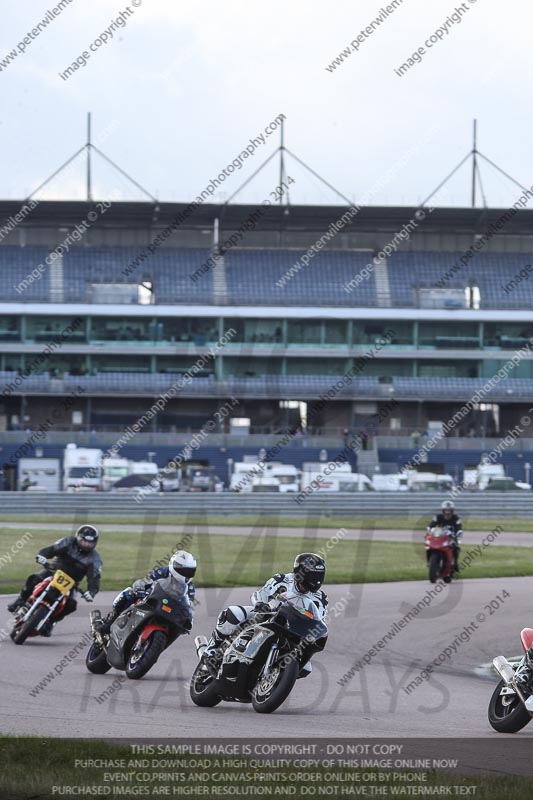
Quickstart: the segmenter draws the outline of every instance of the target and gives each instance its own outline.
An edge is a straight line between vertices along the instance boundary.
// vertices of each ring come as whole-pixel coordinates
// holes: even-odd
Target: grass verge
[[[425,550],[422,541],[406,543],[317,539],[313,542],[308,536],[283,537],[267,536],[252,532],[249,536],[199,533],[186,534],[158,532],[107,531],[98,548],[104,562],[102,590],[120,590],[155,566],[158,562],[165,563],[178,546],[191,550],[198,559],[197,587],[224,587],[261,585],[269,577],[279,571],[290,571],[296,553],[311,549],[325,552],[327,560],[327,584],[427,580]],[[471,553],[473,557],[472,564],[461,572],[461,579],[533,575],[533,548],[499,546],[482,548],[480,555],[475,547],[463,546],[461,560]],[[39,549],[56,540],[57,532],[51,531],[27,531],[32,536],[12,555],[11,562],[0,568],[0,593],[18,591],[26,576],[38,569],[34,557]],[[0,527],[0,554],[9,553],[24,532]]]
[[[213,798],[227,795],[224,787],[233,786],[232,797],[284,795],[295,798],[318,794],[340,797],[343,788],[352,787],[351,796],[356,796],[353,787],[382,786],[376,770],[319,766],[303,769],[292,766],[271,768],[260,765],[244,766],[240,759],[225,758],[226,765],[222,766],[222,759],[214,756],[194,756],[188,755],[147,757],[148,766],[138,767],[143,757],[132,756],[131,747],[95,741],[21,738],[0,738],[0,769],[2,776],[2,800],[21,800],[29,798],[48,800],[59,797],[88,796],[158,797],[182,794],[178,788],[190,789],[184,794]],[[470,787],[460,794],[474,796],[479,800],[529,800],[533,795],[533,779],[508,775],[465,776],[457,773],[428,770],[422,788],[439,787],[431,793],[435,796],[457,795],[455,787]],[[117,768],[75,767],[76,758],[83,761],[101,759],[123,760],[125,766]],[[415,785],[407,778],[402,778],[394,771],[386,787],[404,787],[398,794],[407,795],[406,789]],[[275,782],[268,781],[269,773],[279,776]],[[105,773],[117,776],[114,780],[104,779]],[[75,790],[91,787],[90,793]],[[177,768],[170,765],[178,760],[181,766]],[[252,787],[257,787],[257,794],[252,791]],[[160,764],[169,761],[169,767]],[[193,787],[201,791],[190,792]],[[322,786],[328,791],[319,792]]]

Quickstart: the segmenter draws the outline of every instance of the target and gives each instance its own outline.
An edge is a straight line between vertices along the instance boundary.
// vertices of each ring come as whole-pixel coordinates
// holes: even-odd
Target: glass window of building
[[[480,344],[478,323],[472,322],[467,322],[452,321],[448,322],[420,322],[418,339],[419,343],[419,347],[432,348],[459,349],[478,348]]]
[[[333,345],[337,344],[341,345],[345,345],[349,344],[348,339],[348,320],[327,320],[323,323],[325,328],[324,335],[325,344]]]
[[[141,342],[148,342],[148,335],[150,320],[146,318],[129,317],[115,317],[111,318],[103,317],[93,317],[91,325],[91,340],[95,342],[119,342],[123,344],[137,344]]]
[[[197,346],[202,346],[209,343],[216,342],[219,338],[218,318],[199,318],[178,317],[176,318],[164,318],[157,321],[155,335],[155,340],[176,343],[193,344]]]
[[[479,377],[479,362],[471,360],[459,362],[454,360],[444,361],[419,360],[417,363],[417,373],[419,377],[450,377],[475,378]]]
[[[237,357],[224,357],[223,362],[223,367],[224,377],[245,378],[252,378],[264,375],[281,375],[282,371],[282,359],[271,358]]]
[[[52,316],[30,316],[26,318],[26,333],[25,338],[27,342],[48,343],[53,340],[56,336],[65,335],[64,344],[73,344],[86,341],[86,330],[85,319],[80,317],[76,318],[67,316],[56,317]]]
[[[136,372],[145,373],[150,372],[150,360],[149,356],[144,356],[122,355],[118,356],[106,355],[97,355],[91,357],[91,372],[94,374],[110,372],[122,372],[127,373]]]
[[[12,315],[2,315],[0,318],[0,342],[16,342],[20,341],[20,318]]]
[[[187,357],[179,356],[157,356],[156,361],[156,372],[160,373],[179,374],[184,374],[191,369],[198,357],[192,355]],[[214,374],[215,368],[215,361],[210,358],[201,370],[196,369],[194,373],[194,377],[205,377]]]
[[[527,344],[533,337],[533,323],[527,322],[518,323],[496,322],[486,322],[484,325],[484,331],[483,344],[485,348],[498,349],[515,349],[520,348]]]
[[[321,322],[318,320],[289,320],[288,324],[287,345],[321,344]]]
[[[413,323],[409,321],[402,321],[394,320],[390,321],[372,320],[366,321],[353,321],[352,346],[361,346],[374,345],[384,339],[391,344],[385,345],[388,347],[409,346],[413,345]]]

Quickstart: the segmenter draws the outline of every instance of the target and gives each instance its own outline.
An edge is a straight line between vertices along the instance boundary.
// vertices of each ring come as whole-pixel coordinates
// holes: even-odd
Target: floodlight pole
[[[280,145],[279,149],[280,155],[280,163],[279,186],[281,187],[284,181],[285,176],[284,157],[284,119],[281,120],[280,139]],[[284,193],[280,188],[279,190],[279,203],[280,207],[282,206]]]
[[[473,137],[472,160],[472,179],[471,202],[472,207],[474,208],[476,204],[476,188],[477,166],[477,121],[475,118],[473,121]]]
[[[88,112],[87,119],[87,147],[86,145],[87,153],[87,201],[92,201],[91,170],[91,149],[92,145],[91,140],[91,112]]]

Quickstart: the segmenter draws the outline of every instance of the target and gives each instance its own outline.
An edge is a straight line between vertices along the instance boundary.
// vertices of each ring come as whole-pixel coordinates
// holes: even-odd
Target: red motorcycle
[[[429,579],[431,583],[436,583],[439,578],[446,583],[450,583],[454,572],[453,545],[450,528],[445,527],[433,527],[425,535],[426,555],[429,573]]]
[[[10,636],[14,643],[20,645],[24,643],[28,637],[41,635],[43,627],[50,621],[57,619],[64,607],[71,592],[75,589],[76,580],[63,571],[57,568],[52,564],[46,563],[47,569],[54,570],[54,575],[45,578],[35,586],[32,594],[16,613],[14,626]]]
[[[516,733],[527,725],[533,717],[533,677],[526,666],[525,655],[517,664],[512,664],[503,656],[498,656],[493,661],[493,666],[501,678],[493,693],[489,703],[488,716],[489,722],[493,729],[501,733]],[[526,628],[521,631],[521,642],[525,654],[533,643],[533,629]],[[529,677],[524,681],[517,682],[517,673],[525,671]]]

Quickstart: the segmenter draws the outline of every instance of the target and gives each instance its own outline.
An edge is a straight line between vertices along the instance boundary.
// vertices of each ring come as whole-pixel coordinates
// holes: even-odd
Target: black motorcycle
[[[87,670],[95,674],[104,674],[112,667],[125,671],[127,676],[132,679],[140,679],[154,666],[162,652],[167,648],[182,634],[189,633],[192,627],[192,612],[185,585],[176,581],[173,576],[155,582],[149,595],[124,611],[113,623],[108,634],[100,634],[95,628],[95,622],[102,620],[101,611],[95,611],[90,614],[92,632],[94,640],[88,652],[86,659]]]
[[[244,623],[233,637],[226,644],[224,651],[217,657],[205,657],[204,652],[208,640],[204,637],[197,637],[195,642],[200,660],[191,679],[190,697],[197,706],[212,707],[223,701],[251,703],[257,713],[271,713],[281,706],[291,692],[303,666],[307,663],[313,654],[323,649],[327,639],[328,628],[320,619],[316,606],[310,601],[297,595],[281,595],[271,612],[259,612],[248,623]]]

